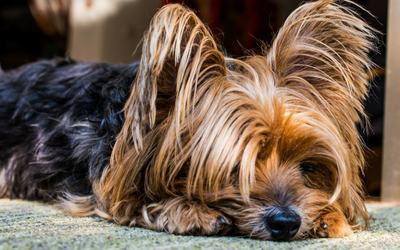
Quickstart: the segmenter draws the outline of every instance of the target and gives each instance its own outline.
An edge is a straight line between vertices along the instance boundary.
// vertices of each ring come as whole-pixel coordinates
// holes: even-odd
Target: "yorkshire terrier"
[[[361,175],[364,167],[364,145],[357,129],[358,125],[368,123],[363,106],[369,87],[370,72],[373,65],[368,56],[369,52],[375,49],[375,31],[360,19],[352,7],[361,7],[350,1],[322,0],[303,4],[289,16],[270,47],[265,46],[263,54],[234,59],[221,52],[211,33],[193,12],[181,5],[171,4],[160,9],[153,19],[143,41],[143,52],[140,62],[122,66],[99,63],[86,63],[65,59],[40,61],[9,72],[0,72],[0,196],[53,202],[69,213],[80,216],[97,215],[119,224],[140,227],[182,235],[235,235],[267,240],[290,240],[308,237],[343,237],[362,227],[357,220],[360,215],[368,227],[368,217],[364,202]]]

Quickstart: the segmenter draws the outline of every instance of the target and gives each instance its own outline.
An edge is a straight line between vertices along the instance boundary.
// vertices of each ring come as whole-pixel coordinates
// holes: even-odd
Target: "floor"
[[[368,203],[367,207],[371,217],[371,229],[340,239],[311,239],[292,242],[276,242],[262,241],[232,237],[207,237],[179,236],[138,228],[132,228],[116,225],[96,217],[88,217],[82,218],[70,216],[51,206],[35,202],[16,200],[0,199],[0,249],[144,249],[148,250],[153,249],[319,249],[400,249],[400,204]]]

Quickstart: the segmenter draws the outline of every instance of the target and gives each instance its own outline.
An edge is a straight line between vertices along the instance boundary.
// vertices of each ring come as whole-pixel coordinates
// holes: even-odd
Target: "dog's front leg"
[[[221,212],[208,206],[200,201],[191,201],[183,197],[178,197],[156,203],[150,204],[143,209],[143,220],[138,220],[137,223],[141,226],[151,229],[161,231],[165,231],[169,233],[183,235],[227,235],[232,229],[232,223],[231,219]]]

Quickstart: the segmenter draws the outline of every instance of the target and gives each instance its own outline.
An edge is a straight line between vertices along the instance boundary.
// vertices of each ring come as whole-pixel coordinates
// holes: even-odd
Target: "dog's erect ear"
[[[174,157],[172,152],[181,144],[181,136],[191,129],[190,114],[195,106],[201,91],[206,92],[207,86],[216,83],[212,80],[226,76],[226,64],[223,55],[218,51],[216,43],[205,26],[193,12],[180,5],[171,4],[165,6],[156,13],[152,20],[149,28],[144,37],[141,61],[136,81],[124,108],[125,116],[125,122],[118,136],[112,152],[110,166],[98,192],[99,196],[103,203],[110,199],[109,207],[117,217],[126,218],[126,214],[132,210],[130,206],[136,203],[134,195],[137,186],[145,189],[152,185],[148,195],[153,195],[156,189],[164,190],[168,188],[166,184],[168,178],[161,176],[170,171],[178,173],[182,164],[169,168],[165,167],[171,161],[166,158]],[[144,172],[151,160],[158,161],[153,168],[157,176],[151,180],[154,184],[148,184]],[[138,193],[146,192],[140,189]],[[146,176],[150,173],[146,169]],[[153,158],[154,153],[158,156]],[[169,177],[173,179],[172,173]]]
[[[175,112],[178,122],[183,117],[190,107],[194,92],[204,79],[220,74],[224,76],[226,67],[223,55],[218,51],[217,46],[209,31],[194,13],[181,5],[171,4],[162,8],[153,19],[143,41],[143,49],[138,77],[132,93],[125,106],[126,118],[124,129],[130,129],[137,150],[142,148],[142,136],[156,125],[158,120],[164,120],[172,108],[176,107]],[[163,108],[165,112],[158,112]]]
[[[330,110],[340,110],[345,113],[338,117],[347,116],[354,122],[359,121],[359,114],[364,114],[362,102],[368,90],[368,82],[370,78],[370,71],[371,63],[368,56],[369,51],[374,48],[374,31],[350,8],[338,4],[336,0],[322,0],[302,5],[289,16],[277,35],[267,56],[270,65],[277,77],[277,86],[286,86],[306,91],[315,90],[315,99],[324,98],[320,100]],[[361,8],[350,1],[341,1],[342,2]]]

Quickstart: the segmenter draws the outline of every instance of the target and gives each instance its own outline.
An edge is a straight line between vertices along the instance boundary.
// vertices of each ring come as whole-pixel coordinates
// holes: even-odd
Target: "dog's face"
[[[350,234],[360,212],[367,224],[367,216],[363,203],[359,173],[364,163],[362,146],[356,127],[364,116],[362,102],[367,92],[369,61],[367,54],[372,47],[370,28],[356,17],[352,11],[331,1],[325,0],[303,5],[290,16],[265,55],[251,56],[239,61],[222,55],[205,25],[191,12],[180,5],[170,5],[160,10],[154,18],[145,38],[139,75],[125,108],[125,123],[114,148],[110,166],[101,181],[94,186],[101,210],[117,223],[134,225],[181,234],[193,234],[206,235],[231,233],[263,239],[288,240],[307,236],[340,237]]]

